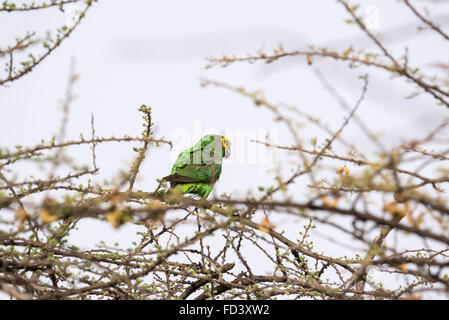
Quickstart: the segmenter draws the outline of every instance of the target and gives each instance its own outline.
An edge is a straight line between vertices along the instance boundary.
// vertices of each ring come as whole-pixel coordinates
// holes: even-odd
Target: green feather
[[[175,190],[179,190],[181,193],[186,194],[194,194],[199,196],[204,199],[206,199],[209,195],[213,188],[214,184],[198,183],[189,183],[187,184],[180,184],[176,185]]]
[[[229,149],[223,148],[223,141],[224,137],[217,135],[206,135],[196,144],[180,153],[171,170],[171,174],[163,179],[170,182],[172,188],[185,194],[192,194],[197,195],[204,199],[208,197],[215,183],[220,177],[222,166],[222,158],[229,155]]]

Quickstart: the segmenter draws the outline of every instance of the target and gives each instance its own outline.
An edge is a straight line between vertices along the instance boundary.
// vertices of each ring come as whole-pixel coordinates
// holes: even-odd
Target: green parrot
[[[190,148],[185,150],[180,153],[172,168],[170,175],[162,178],[170,183],[170,189],[185,194],[191,194],[196,195],[204,199],[208,197],[220,175],[222,168],[222,162],[223,158],[229,158],[231,142],[226,138],[220,135],[205,135],[200,141]]]

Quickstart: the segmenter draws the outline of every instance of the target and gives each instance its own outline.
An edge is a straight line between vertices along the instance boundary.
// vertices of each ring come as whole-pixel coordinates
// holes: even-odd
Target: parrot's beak
[[[223,137],[222,138],[222,145],[224,149],[225,153],[225,157],[226,159],[229,158],[231,153],[230,150],[231,143],[227,138]]]

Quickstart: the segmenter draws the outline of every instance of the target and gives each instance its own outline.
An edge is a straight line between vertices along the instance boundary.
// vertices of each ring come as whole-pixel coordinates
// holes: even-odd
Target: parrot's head
[[[230,140],[225,137],[222,137],[222,149],[223,155],[225,158],[229,158],[231,154],[230,149],[231,144]]]
[[[201,160],[206,163],[210,163],[214,162],[217,163],[221,163],[221,158],[229,158],[231,154],[230,149],[231,144],[230,140],[223,136],[213,134],[215,135],[207,135],[202,138],[197,145],[198,147],[201,146],[202,150],[201,156]]]

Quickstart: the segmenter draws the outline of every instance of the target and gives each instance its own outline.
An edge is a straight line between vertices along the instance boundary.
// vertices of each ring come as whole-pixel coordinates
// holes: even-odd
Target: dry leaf
[[[422,213],[418,215],[418,217],[414,220],[414,224],[416,227],[420,227],[420,226],[422,223],[424,215],[423,211]]]
[[[384,206],[384,211],[389,213],[396,219],[400,219],[407,215],[407,214],[409,211],[409,207],[407,203],[403,204],[401,204],[394,202],[392,202],[385,205]]]
[[[23,222],[26,218],[28,215],[24,208],[22,207],[20,207],[16,209],[16,220],[20,222]]]
[[[408,218],[409,223],[417,227],[421,227],[419,226],[421,225],[423,220],[424,214],[423,212],[418,215],[415,219],[410,211],[407,215],[407,220]]]
[[[332,208],[337,206],[338,202],[339,199],[337,197],[333,197],[329,198],[328,196],[322,196],[321,199],[324,205]]]
[[[260,223],[259,227],[258,229],[263,232],[267,233],[271,232],[269,231],[275,227],[276,226],[269,221],[267,216],[264,216],[264,217]]]
[[[406,201],[407,200],[407,196],[404,193],[400,192],[395,192],[393,195],[394,200],[400,203],[402,203]]]
[[[105,217],[108,222],[115,228],[117,228],[124,223],[130,220],[131,220],[131,218],[129,212],[125,210],[116,208],[117,209],[115,209],[109,213],[105,214]]]
[[[348,175],[349,173],[349,169],[345,166],[341,167],[339,167],[336,171],[336,173],[341,174],[343,174]]]
[[[307,54],[306,56],[308,65],[312,65],[312,58],[310,54]]]
[[[28,215],[24,208],[22,207],[20,207],[16,209],[16,221],[18,221],[19,225],[18,225],[20,229],[22,226],[24,221]]]
[[[55,221],[58,220],[58,216],[54,215],[52,212],[46,209],[40,209],[39,208],[38,213],[41,219],[44,223],[50,223]]]

